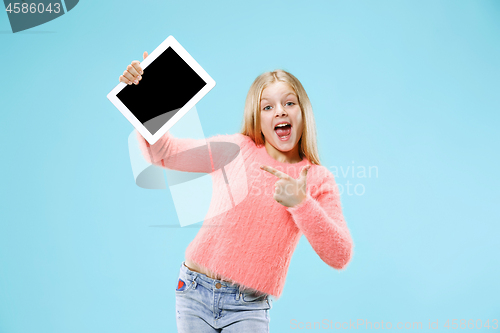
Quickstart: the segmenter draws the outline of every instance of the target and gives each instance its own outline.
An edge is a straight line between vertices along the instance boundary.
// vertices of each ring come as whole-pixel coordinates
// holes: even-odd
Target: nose
[[[275,117],[286,116],[287,114],[282,105],[280,103],[280,105],[276,107]]]

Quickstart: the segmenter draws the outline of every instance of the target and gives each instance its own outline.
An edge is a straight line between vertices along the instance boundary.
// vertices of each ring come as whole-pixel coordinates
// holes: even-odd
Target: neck
[[[279,162],[286,163],[297,163],[302,161],[302,158],[300,157],[299,150],[299,146],[298,144],[291,150],[287,152],[283,152],[279,150],[276,149],[276,148],[266,141],[265,143],[265,147],[267,152],[271,157]]]

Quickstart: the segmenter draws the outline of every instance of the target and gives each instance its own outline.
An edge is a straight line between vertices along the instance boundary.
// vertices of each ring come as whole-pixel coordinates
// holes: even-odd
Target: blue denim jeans
[[[204,274],[193,271],[186,267],[183,262],[181,266],[176,292],[176,320],[179,333],[195,332],[200,333],[218,332],[227,333],[265,333],[269,332],[269,311],[273,305],[271,295],[240,290],[240,285],[210,278]]]

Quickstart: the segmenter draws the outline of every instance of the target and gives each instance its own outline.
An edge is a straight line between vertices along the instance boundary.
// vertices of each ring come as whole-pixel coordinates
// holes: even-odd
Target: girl
[[[336,269],[343,269],[351,259],[353,248],[350,232],[343,217],[339,192],[332,173],[320,164],[316,143],[315,124],[311,104],[303,86],[293,75],[281,69],[258,76],[251,86],[246,99],[242,132],[231,135],[220,135],[207,139],[209,146],[217,142],[230,142],[238,145],[243,163],[240,167],[226,168],[224,175],[214,165],[224,165],[224,152],[216,156],[208,149],[208,158],[192,148],[204,145],[198,140],[175,138],[168,132],[152,146],[137,132],[143,156],[149,162],[166,168],[192,172],[212,172],[213,190],[210,209],[220,209],[232,202],[234,207],[204,220],[203,226],[186,250],[185,260],[181,265],[176,292],[176,319],[179,332],[269,332],[269,311],[274,297],[279,298],[283,289],[291,257],[300,238],[303,233],[315,251],[326,264]],[[138,85],[143,74],[139,61],[133,61],[120,78],[121,82]],[[195,151],[188,161],[177,157],[179,152]],[[243,193],[244,199],[234,206],[234,198]],[[234,181],[246,176],[247,182]]]

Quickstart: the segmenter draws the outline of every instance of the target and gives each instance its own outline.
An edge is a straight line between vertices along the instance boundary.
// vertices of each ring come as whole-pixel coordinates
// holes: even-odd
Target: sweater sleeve
[[[291,214],[296,224],[306,237],[315,251],[325,263],[336,269],[344,269],[351,259],[354,245],[348,228],[343,216],[341,206],[340,195],[333,176],[325,167],[326,173],[323,182],[319,188],[311,191],[312,193],[308,193],[303,202],[296,206],[287,208]]]
[[[169,169],[188,172],[209,173],[229,163],[239,152],[244,141],[244,136],[240,134],[226,135],[219,135],[206,139],[198,139],[176,138],[168,132],[159,139],[155,144],[151,145],[146,141],[138,131],[136,131],[139,144],[142,154],[147,162],[155,165]]]

